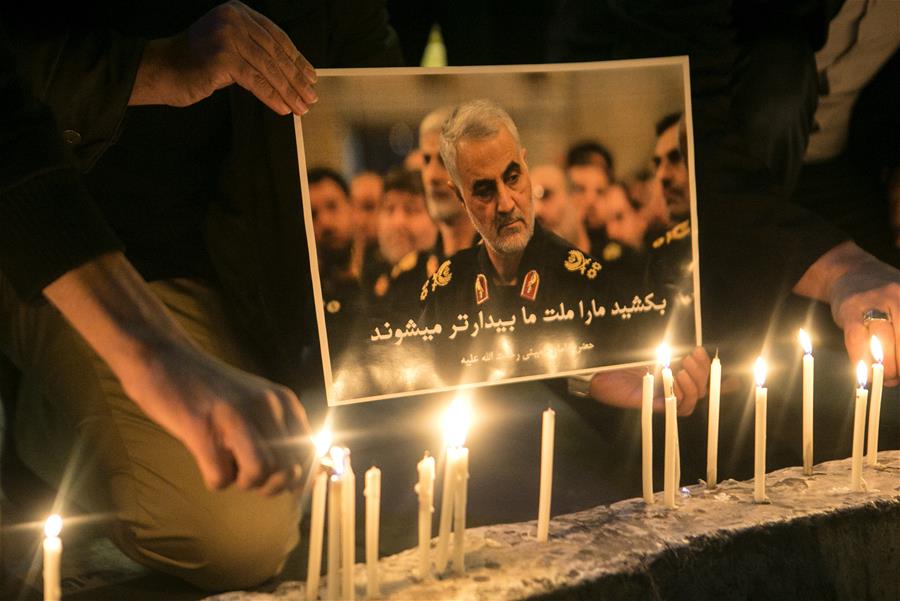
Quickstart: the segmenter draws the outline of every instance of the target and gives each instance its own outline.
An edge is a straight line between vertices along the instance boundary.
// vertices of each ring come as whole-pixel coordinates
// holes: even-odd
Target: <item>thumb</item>
[[[211,490],[223,489],[234,481],[236,469],[234,461],[230,454],[208,430],[192,437],[184,442],[189,452],[193,455],[207,488]]]

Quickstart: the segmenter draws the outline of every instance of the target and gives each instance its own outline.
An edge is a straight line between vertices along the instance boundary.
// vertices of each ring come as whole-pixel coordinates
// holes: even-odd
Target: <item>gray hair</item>
[[[464,138],[484,139],[496,135],[502,126],[508,130],[515,140],[517,147],[521,147],[520,139],[516,125],[506,111],[493,101],[484,99],[467,102],[456,107],[444,123],[441,132],[440,153],[445,166],[452,180],[460,188],[461,184],[457,167],[457,145]]]
[[[454,107],[449,105],[437,108],[428,113],[421,121],[419,127],[419,138],[430,133],[440,133],[442,127],[444,123],[453,111]]]

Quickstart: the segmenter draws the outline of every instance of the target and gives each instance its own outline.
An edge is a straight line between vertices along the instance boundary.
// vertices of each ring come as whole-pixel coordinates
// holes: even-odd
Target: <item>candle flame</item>
[[[316,453],[316,457],[320,459],[326,456],[332,447],[333,435],[329,427],[326,426],[312,438]]]
[[[663,343],[658,347],[657,352],[658,364],[664,368],[669,367],[671,359],[671,351],[666,343]]]
[[[471,403],[468,397],[464,397],[460,396],[455,399],[445,413],[443,418],[444,428],[444,436],[447,446],[454,447],[460,447],[464,446],[468,430],[471,420]]]
[[[765,360],[761,357],[758,357],[755,363],[754,368],[754,373],[756,382],[758,387],[763,387],[765,383],[767,368]]]
[[[871,353],[876,362],[881,363],[883,362],[884,356],[883,349],[879,339],[873,335],[870,341],[870,347]]]
[[[62,519],[58,514],[54,514],[49,516],[45,523],[44,530],[46,538],[54,538],[59,536],[62,526]]]
[[[338,446],[332,446],[329,451],[329,455],[331,460],[332,468],[335,476],[340,477],[345,472],[345,462],[349,451],[346,447]]]
[[[810,338],[808,334],[802,327],[799,331],[799,338],[800,344],[803,349],[805,354],[812,354],[812,343]]]
[[[859,388],[865,388],[867,382],[868,368],[864,361],[860,360],[857,365],[856,370],[857,379],[859,384]]]

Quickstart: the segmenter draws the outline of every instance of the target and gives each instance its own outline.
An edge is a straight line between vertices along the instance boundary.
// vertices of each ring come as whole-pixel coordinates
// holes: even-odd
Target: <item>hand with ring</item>
[[[843,329],[845,345],[852,365],[861,360],[871,363],[870,342],[871,336],[877,336],[884,350],[885,386],[896,386],[900,381],[898,365],[900,361],[898,346],[900,342],[900,330],[891,317],[896,314],[900,316],[900,270],[880,261],[851,242],[847,242],[828,251],[812,265],[793,289],[796,293],[815,298],[829,303],[836,324]]]

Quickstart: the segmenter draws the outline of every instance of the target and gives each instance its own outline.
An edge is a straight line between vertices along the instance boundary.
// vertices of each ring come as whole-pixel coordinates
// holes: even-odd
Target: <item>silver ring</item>
[[[889,314],[885,312],[878,309],[868,309],[863,315],[863,323],[867,328],[871,322],[876,321],[882,321],[890,323],[891,321]]]

